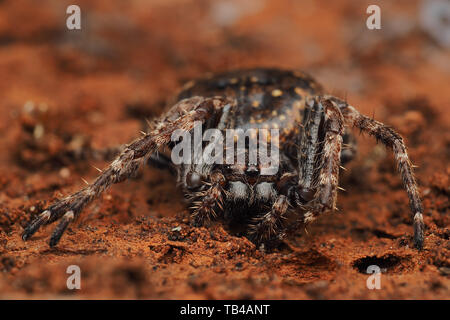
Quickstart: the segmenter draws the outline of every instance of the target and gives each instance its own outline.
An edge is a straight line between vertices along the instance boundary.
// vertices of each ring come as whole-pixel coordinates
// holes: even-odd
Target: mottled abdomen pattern
[[[306,98],[322,93],[322,87],[309,76],[303,72],[289,71],[274,69],[253,69],[242,71],[235,71],[188,82],[183,88],[178,97],[180,100],[194,96],[201,96],[206,97],[221,96],[236,99],[237,103],[237,108],[232,127],[245,129],[250,128],[279,128],[282,142],[284,135],[289,135],[299,131],[298,123],[301,123],[305,107]]]

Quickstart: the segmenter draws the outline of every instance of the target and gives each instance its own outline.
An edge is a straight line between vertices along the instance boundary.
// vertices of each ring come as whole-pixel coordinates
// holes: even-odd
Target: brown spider
[[[70,223],[78,216],[84,207],[109,187],[134,175],[144,161],[174,168],[167,157],[154,155],[165,146],[173,149],[176,144],[170,139],[176,129],[183,129],[189,132],[193,131],[195,122],[201,121],[203,128],[234,129],[261,128],[278,129],[280,146],[279,169],[275,174],[263,175],[261,164],[177,164],[178,180],[191,206],[194,225],[203,225],[211,219],[219,216],[231,223],[246,227],[244,234],[258,245],[272,245],[284,237],[288,231],[294,230],[302,223],[307,224],[321,214],[335,209],[340,165],[352,159],[355,149],[353,137],[348,131],[348,127],[354,127],[374,137],[388,147],[392,148],[409,200],[414,222],[414,243],[417,248],[422,248],[424,227],[422,213],[422,206],[412,168],[402,137],[391,128],[360,113],[346,102],[324,93],[322,87],[310,77],[301,72],[272,69],[255,69],[225,73],[186,84],[179,95],[177,101],[159,120],[152,123],[148,131],[142,137],[127,145],[117,157],[94,182],[81,190],[52,204],[26,227],[21,238],[26,241],[43,225],[60,220],[50,239],[50,246],[55,246]]]

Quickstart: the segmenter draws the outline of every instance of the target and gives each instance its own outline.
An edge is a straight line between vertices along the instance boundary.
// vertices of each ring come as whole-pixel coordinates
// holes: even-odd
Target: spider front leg
[[[194,160],[197,164],[186,167],[184,172],[181,176],[181,185],[185,186],[185,192],[192,206],[190,208],[192,211],[193,225],[198,226],[202,226],[206,224],[211,220],[217,218],[217,211],[223,214],[223,198],[225,194],[224,187],[227,181],[225,177],[221,171],[217,169],[213,169],[212,163],[214,163],[214,156],[208,153],[195,155],[194,147],[192,151],[192,157],[199,157]],[[236,105],[230,104],[222,109],[222,113],[216,127],[219,130],[223,131],[227,126],[231,124],[230,117],[235,111]],[[211,148],[215,150],[216,148],[223,149],[223,142],[219,139],[213,138],[204,150]],[[208,188],[205,190],[198,191],[188,190],[193,187],[198,189],[202,184]]]
[[[259,244],[269,244],[270,241],[274,241],[281,240],[284,235],[284,231],[283,221],[288,210],[289,206],[289,201],[287,197],[283,195],[279,195],[274,202],[270,211],[263,215],[254,219],[255,224],[251,225],[249,233],[251,239]]]
[[[304,134],[302,140],[304,145],[301,149],[300,163],[299,194],[305,204],[299,206],[306,210],[304,217],[304,223],[311,223],[317,216],[325,212],[334,210],[336,204],[339,173],[340,159],[344,129],[344,118],[338,107],[329,100],[321,98],[315,98],[311,107],[311,112],[305,122]],[[322,138],[319,129],[323,117],[323,129],[324,135]]]
[[[203,226],[212,219],[214,219],[218,216],[216,210],[223,212],[223,194],[224,192],[223,187],[227,181],[224,176],[220,171],[216,171],[211,173],[210,178],[210,182],[206,183],[209,187],[207,190],[194,193],[193,198],[191,210],[192,208],[192,212],[193,224],[196,226]]]
[[[413,214],[414,236],[414,240],[415,246],[419,249],[423,249],[424,234],[423,210],[416,181],[414,176],[411,162],[408,157],[406,147],[401,136],[396,131],[380,122],[379,122],[359,113],[355,108],[338,99],[332,98],[339,106],[347,124],[356,127],[374,137],[385,145],[393,150],[398,169],[402,177],[403,185],[407,192],[409,199],[410,208]]]
[[[194,127],[196,121],[203,122],[207,119],[217,115],[226,106],[235,102],[219,97],[211,98],[193,97],[181,101],[176,104],[156,122],[152,128],[140,138],[125,147],[121,153],[102,173],[94,182],[83,189],[54,203],[32,221],[25,229],[22,235],[23,240],[29,239],[42,225],[49,224],[57,220],[61,219],[51,236],[49,243],[51,247],[55,246],[70,223],[79,215],[83,208],[113,184],[121,182],[134,175],[141,165],[156,151],[171,142],[172,133],[177,129],[189,131]]]

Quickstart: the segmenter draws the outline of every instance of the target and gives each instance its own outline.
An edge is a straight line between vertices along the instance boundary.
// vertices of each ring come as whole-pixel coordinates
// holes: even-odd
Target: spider
[[[260,68],[222,73],[187,83],[178,94],[176,102],[158,119],[150,123],[148,131],[135,141],[125,146],[112,163],[104,169],[95,181],[79,191],[55,202],[28,224],[22,235],[23,240],[27,240],[43,225],[59,221],[50,238],[49,246],[55,246],[70,223],[79,216],[84,207],[112,185],[133,176],[141,165],[146,162],[177,169],[178,181],[191,207],[192,224],[196,226],[207,225],[211,219],[220,218],[244,229],[243,234],[261,248],[272,246],[301,225],[307,225],[323,213],[335,211],[336,205],[340,165],[352,160],[356,147],[350,129],[355,128],[372,136],[392,150],[408,196],[414,224],[414,244],[419,249],[423,248],[424,228],[421,202],[412,167],[402,137],[391,128],[360,113],[345,101],[325,93],[321,85],[308,75],[299,71]],[[185,164],[173,165],[168,157],[158,154],[165,146],[172,150],[177,143],[170,139],[175,130],[180,129],[192,132],[196,122],[200,122],[203,128],[231,129],[240,128],[264,128],[279,129],[279,168],[275,174],[261,175],[261,164]]]

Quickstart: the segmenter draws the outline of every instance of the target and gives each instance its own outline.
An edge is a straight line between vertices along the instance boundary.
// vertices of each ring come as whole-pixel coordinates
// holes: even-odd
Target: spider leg
[[[325,212],[334,210],[336,204],[338,184],[340,160],[344,129],[344,118],[338,107],[329,100],[320,98],[314,101],[315,104],[321,104],[323,108],[324,120],[323,124],[324,134],[322,146],[316,142],[316,155],[314,167],[319,168],[318,172],[310,168],[306,171],[311,173],[311,177],[307,180],[310,184],[305,186],[304,181],[300,180],[300,185],[301,189],[300,194],[308,203],[303,207],[308,211],[304,215],[304,222],[308,223],[312,221],[319,215]]]
[[[112,161],[119,154],[125,149],[126,145],[116,145],[118,146],[114,146],[101,149],[95,149],[90,147],[86,149],[82,152],[78,154],[74,154],[73,160],[75,161],[80,160],[88,160],[93,159],[91,160]]]
[[[415,246],[419,249],[423,249],[424,234],[423,210],[416,181],[414,176],[411,162],[407,154],[407,149],[401,136],[396,131],[380,122],[361,114],[353,107],[344,102],[334,98],[339,106],[347,124],[360,129],[361,131],[365,132],[374,137],[385,145],[393,150],[398,169],[402,177],[403,185],[408,194],[410,207],[413,215],[414,235],[414,240]]]
[[[121,182],[134,175],[141,165],[157,150],[171,142],[172,133],[177,129],[190,131],[198,120],[203,122],[221,112],[223,107],[235,102],[219,97],[211,98],[193,97],[181,101],[176,104],[165,114],[159,120],[149,132],[125,147],[121,153],[102,173],[95,181],[81,190],[54,203],[32,221],[25,229],[22,235],[23,240],[29,239],[42,225],[51,223],[61,218],[50,239],[50,247],[56,245],[69,224],[79,215],[83,208],[113,184]]]
[[[193,196],[194,200],[192,202],[192,210],[193,224],[196,226],[202,226],[209,221],[217,217],[217,213],[216,210],[223,212],[223,194],[224,192],[223,187],[227,181],[224,176],[220,171],[211,172],[209,186],[208,190],[196,192]]]
[[[206,178],[203,184],[209,187],[205,190],[195,192],[185,189],[188,199],[192,205],[191,208],[191,215],[193,219],[193,225],[198,226],[202,226],[206,224],[211,220],[217,218],[217,211],[224,213],[224,205],[223,198],[225,194],[224,187],[227,181],[221,170],[213,170],[213,159],[210,154],[199,153],[196,160],[200,163],[189,166],[184,173],[195,173]],[[235,112],[235,105],[224,106],[216,128],[222,131],[228,126],[233,125],[233,119],[229,116]],[[207,146],[205,150],[210,147],[218,147],[223,149],[223,141],[213,139]],[[192,156],[196,157],[194,150]]]
[[[282,222],[287,211],[289,206],[289,202],[288,198],[284,195],[279,195],[274,202],[270,211],[263,215],[254,219],[256,223],[250,227],[249,235],[252,240],[259,244],[263,243],[267,243],[271,240],[278,240],[275,238],[281,239],[285,233],[279,231],[283,229]]]
[[[90,149],[85,152],[82,157],[74,160],[84,160],[88,159],[104,161],[112,161],[125,149],[127,145],[119,145],[111,147],[102,149]],[[151,167],[157,168],[163,170],[167,170],[175,175],[176,171],[169,157],[162,153],[154,152],[148,159],[147,164]]]

